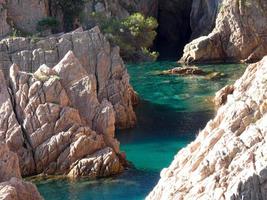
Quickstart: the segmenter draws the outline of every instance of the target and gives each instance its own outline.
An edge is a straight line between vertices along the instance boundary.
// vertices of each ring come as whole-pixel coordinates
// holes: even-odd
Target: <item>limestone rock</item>
[[[1,140],[7,143],[11,146],[16,143],[16,149],[14,146],[13,151],[17,153],[20,159],[21,169],[22,176],[26,176],[39,174],[60,175],[83,176],[87,176],[93,178],[109,176],[123,171],[123,161],[120,160],[119,143],[114,137],[115,127],[115,113],[112,105],[107,99],[103,99],[100,104],[97,98],[96,81],[96,77],[87,73],[72,51],[69,51],[59,63],[53,68],[43,65],[34,73],[22,72],[17,65],[13,64],[10,69],[10,93],[2,75],[2,82],[0,99],[3,103],[1,108],[9,112],[2,112],[9,115],[10,120],[6,121],[7,117],[0,117],[1,129],[0,136]],[[9,132],[13,133],[14,126],[16,131],[11,137],[7,137]]]
[[[111,102],[115,111],[116,127],[121,128],[126,128],[134,126],[136,122],[136,117],[132,107],[131,95],[128,91],[132,89],[129,83],[129,76],[122,60],[119,54],[119,47],[111,47],[109,43],[106,39],[100,32],[99,28],[96,27],[88,31],[84,31],[80,30],[65,34],[37,40],[32,40],[29,38],[8,38],[0,41],[0,66],[7,76],[10,67],[13,62],[19,65],[23,71],[31,72],[36,71],[42,64],[46,64],[49,67],[54,67],[65,55],[70,50],[72,50],[79,61],[81,66],[77,66],[80,70],[82,66],[89,75],[87,80],[81,78],[81,82],[74,87],[86,87],[85,84],[93,90],[97,90],[97,98],[100,103],[105,99]],[[94,101],[97,99],[92,96],[90,101]]]
[[[208,122],[204,130],[200,132],[196,139],[190,144],[176,155],[172,164],[161,172],[161,178],[157,185],[146,199],[181,199],[185,200],[189,199],[206,200],[227,200],[232,199],[237,200],[241,199],[252,200],[258,199],[267,200],[267,178],[266,174],[267,168],[266,150],[267,145],[266,141],[267,135],[267,104],[266,100],[267,90],[266,83],[267,85],[267,57],[264,57],[262,61],[249,66],[243,76],[235,82],[233,94],[228,94],[226,103],[220,107],[214,119]]]
[[[17,156],[16,153],[10,151],[8,147],[5,143],[0,142],[0,199],[3,200],[42,200],[42,199],[36,187],[32,184],[31,183],[22,181],[21,178],[20,170],[19,165],[19,161]]]
[[[223,0],[220,6],[218,15],[216,21],[216,25],[212,32],[208,36],[203,36],[192,41],[192,42],[185,46],[183,56],[181,59],[182,62],[190,63],[197,62],[212,62],[235,61],[242,61],[251,62],[259,60],[267,53],[267,38],[266,40],[267,29],[266,25],[267,21],[267,2],[264,0],[255,1],[227,0]]]

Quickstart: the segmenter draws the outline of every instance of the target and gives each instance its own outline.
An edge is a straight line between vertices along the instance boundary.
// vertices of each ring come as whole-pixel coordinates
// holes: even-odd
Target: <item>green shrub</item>
[[[100,27],[102,31],[106,36],[112,44],[120,46],[121,51],[121,55],[125,60],[130,61],[155,60],[159,54],[155,52],[150,52],[149,48],[153,45],[153,42],[157,34],[155,31],[158,25],[157,21],[152,17],[145,17],[139,13],[135,13],[124,19],[109,18],[102,14],[92,13],[91,17],[94,21],[94,23]]]
[[[48,29],[51,29],[52,31],[56,29],[59,25],[59,21],[56,18],[52,17],[47,17],[43,19],[38,22],[37,27],[37,31],[44,31]]]

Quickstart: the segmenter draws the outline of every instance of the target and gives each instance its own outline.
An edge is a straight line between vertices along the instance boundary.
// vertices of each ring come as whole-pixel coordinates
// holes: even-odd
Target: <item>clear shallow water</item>
[[[157,62],[135,65],[129,65],[128,70],[131,77],[131,83],[141,98],[141,103],[137,106],[136,111],[138,118],[138,123],[136,128],[117,132],[117,137],[121,143],[121,150],[126,152],[128,160],[132,162],[135,168],[127,170],[122,174],[115,177],[95,181],[91,181],[84,179],[76,181],[69,181],[65,179],[50,179],[35,182],[38,188],[45,200],[108,200],[112,199],[119,200],[141,200],[150,192],[159,179],[159,174],[161,169],[168,166],[177,152],[187,144],[194,139],[198,131],[203,128],[209,119],[213,116],[214,110],[212,106],[211,99],[215,92],[225,85],[234,81],[243,73],[245,66],[239,65],[204,65],[200,67],[206,71],[216,71],[223,72],[225,77],[215,80],[207,80],[202,77],[183,77],[163,75],[157,75],[159,71],[171,68],[177,65],[173,62]]]

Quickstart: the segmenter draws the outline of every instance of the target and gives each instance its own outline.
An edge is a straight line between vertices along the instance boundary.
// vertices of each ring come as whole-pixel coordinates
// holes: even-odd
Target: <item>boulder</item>
[[[264,57],[260,62],[250,65],[242,77],[235,82],[233,94],[228,94],[225,104],[220,107],[214,119],[208,122],[205,128],[200,132],[195,140],[186,147],[179,151],[172,163],[168,168],[162,170],[160,180],[156,186],[146,199],[173,199],[221,200],[232,199],[237,200],[241,199],[252,200],[258,199],[267,200],[267,161],[266,157],[267,137],[267,103],[266,99],[267,89],[267,57]]]
[[[267,21],[267,12],[265,12],[267,8],[267,3],[265,0],[253,1],[248,0],[244,1],[230,0],[223,0],[219,7],[219,13],[216,20],[216,26],[210,34],[197,38],[185,46],[183,56],[180,61],[187,63],[206,62],[237,62],[241,61],[248,62],[252,62],[260,60],[267,52],[267,38],[266,40],[267,29],[266,25]]]

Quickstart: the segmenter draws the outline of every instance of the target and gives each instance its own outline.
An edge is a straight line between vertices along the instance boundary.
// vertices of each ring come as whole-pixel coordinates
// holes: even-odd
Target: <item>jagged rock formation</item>
[[[131,92],[132,88],[129,83],[129,76],[122,60],[119,54],[119,47],[111,47],[109,43],[101,33],[99,29],[96,27],[88,31],[83,31],[79,30],[58,36],[51,36],[51,37],[39,40],[35,40],[30,38],[24,38],[20,37],[3,39],[0,43],[0,67],[4,70],[5,74],[8,74],[9,67],[14,63],[18,64],[23,71],[32,72],[36,70],[40,65],[45,64],[50,67],[55,66],[69,50],[72,50],[86,71],[95,76],[96,82],[97,99],[101,103],[105,98],[112,103],[116,114],[116,126],[119,128],[126,128],[134,126],[136,121],[136,117],[132,107],[132,103],[131,101],[133,92]]]
[[[10,86],[7,85],[2,72],[0,72],[0,88],[1,92],[0,99],[0,140],[6,142],[12,151],[18,154],[21,172],[23,176],[35,175],[40,173],[66,175],[73,177],[87,176],[92,178],[109,176],[123,171],[123,161],[120,155],[118,141],[114,138],[115,122],[115,113],[112,105],[105,97],[100,103],[97,98],[96,81],[95,75],[88,74],[74,54],[70,51],[65,56],[57,65],[51,68],[43,64],[34,74],[21,71],[16,64],[11,65],[9,78]]]
[[[216,21],[216,25],[212,32],[207,36],[203,36],[192,41],[192,42],[185,46],[183,56],[181,59],[182,62],[190,63],[195,62],[210,62],[239,61],[243,60],[247,62],[252,62],[261,59],[267,52],[267,26],[266,28],[267,20],[267,2],[264,0],[255,1],[247,0],[223,0],[222,4],[219,7],[219,13]]]
[[[22,181],[20,171],[18,158],[16,154],[8,149],[8,146],[4,143],[0,142],[0,199],[3,200],[42,200],[42,199],[35,186],[31,183]]]
[[[267,200],[267,151],[267,139],[267,103],[266,99],[267,91],[267,57],[264,57],[262,61],[258,63],[250,65],[244,74],[234,85],[234,89],[233,94],[228,95],[226,104],[220,107],[215,118],[209,122],[203,131],[201,131],[195,140],[177,154],[169,168],[162,170],[160,181],[147,198],[155,200],[160,199],[167,199],[184,200],[188,199],[209,200],[221,200],[225,199],[238,200],[244,199],[249,200],[259,199],[263,200]]]
[[[222,1],[223,0],[192,0],[192,5],[190,17],[190,24],[192,32],[191,37],[191,39],[194,39],[198,37],[207,35],[212,31],[215,26],[215,22],[217,17],[219,7]]]

